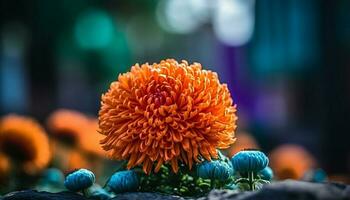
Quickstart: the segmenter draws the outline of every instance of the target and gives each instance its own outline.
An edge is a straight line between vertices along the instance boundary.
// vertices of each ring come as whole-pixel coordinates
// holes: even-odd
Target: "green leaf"
[[[250,191],[250,188],[249,183],[245,183],[242,182],[238,183],[236,185],[240,191]]]
[[[234,182],[235,184],[242,183],[248,183],[249,185],[249,180],[246,178],[238,178],[240,179],[236,179]]]
[[[237,185],[233,183],[229,184],[228,184],[223,187],[225,189],[234,190],[238,190],[239,189]]]
[[[253,185],[256,191],[257,190],[258,190],[262,188],[264,184],[258,182],[254,182]]]
[[[262,179],[255,179],[254,183],[266,184],[270,184],[270,182],[266,180]]]

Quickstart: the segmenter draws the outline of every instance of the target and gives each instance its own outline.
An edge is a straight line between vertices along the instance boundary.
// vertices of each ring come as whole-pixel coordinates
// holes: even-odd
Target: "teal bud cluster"
[[[226,180],[231,176],[233,175],[233,170],[231,166],[227,163],[223,161],[218,160],[214,160],[212,161],[205,161],[201,163],[197,166],[197,176],[200,177],[204,179],[214,179],[222,181]]]
[[[132,170],[126,170],[124,171],[119,171],[115,173],[112,175],[107,183],[107,187],[108,187],[115,193],[120,193],[124,192],[135,191],[138,189],[139,185],[139,178],[137,174],[137,173]]]
[[[80,169],[78,170],[73,172],[67,176],[64,182],[64,185],[68,190],[76,192],[82,190],[83,190],[91,186],[92,186],[95,181],[95,177],[94,173],[86,169]]]
[[[231,160],[233,167],[236,171],[243,172],[258,172],[262,170],[268,165],[269,161],[267,157],[263,152],[255,150],[243,150],[234,155],[234,156]]]

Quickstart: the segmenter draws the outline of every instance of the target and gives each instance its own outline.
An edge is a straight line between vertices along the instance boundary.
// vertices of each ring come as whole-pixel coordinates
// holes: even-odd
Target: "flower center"
[[[150,98],[153,100],[150,102],[154,103],[155,107],[155,108],[159,108],[160,106],[165,104],[166,102],[166,98],[168,95],[168,93],[160,88],[161,87],[157,87],[156,89],[149,94],[148,93],[148,98]]]
[[[13,136],[9,136],[2,141],[0,145],[0,149],[13,160],[19,162],[23,162],[31,160],[35,158],[36,152],[30,141],[21,138],[17,138]],[[16,135],[11,133],[8,135]]]
[[[72,146],[76,145],[78,141],[76,140],[78,140],[76,135],[70,131],[66,130],[68,131],[63,130],[58,132],[56,133],[58,134],[55,134],[57,139],[64,143],[65,144]]]

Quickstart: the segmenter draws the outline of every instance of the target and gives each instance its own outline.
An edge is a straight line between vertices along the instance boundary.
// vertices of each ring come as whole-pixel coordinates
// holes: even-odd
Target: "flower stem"
[[[256,190],[255,189],[254,184],[253,185],[254,181],[254,172],[248,172],[248,176],[250,189],[252,191]]]
[[[87,197],[87,193],[86,189],[84,189],[82,190],[83,196]]]

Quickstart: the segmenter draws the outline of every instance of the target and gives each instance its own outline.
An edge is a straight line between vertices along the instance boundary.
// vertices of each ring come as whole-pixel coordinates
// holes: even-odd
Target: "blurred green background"
[[[200,62],[207,69],[217,71],[222,82],[227,83],[238,106],[239,130],[248,131],[257,138],[263,150],[268,151],[282,143],[296,143],[306,147],[329,173],[349,173],[350,167],[349,125],[350,115],[349,99],[350,95],[350,1],[303,0],[288,0],[284,1],[272,0],[259,1],[249,0],[115,0],[1,0],[0,11],[0,115],[13,112],[31,115],[43,122],[49,113],[58,108],[70,108],[97,115],[101,95],[117,77],[119,73],[127,72],[134,63],[157,62],[164,58],[187,59],[189,63]]]

